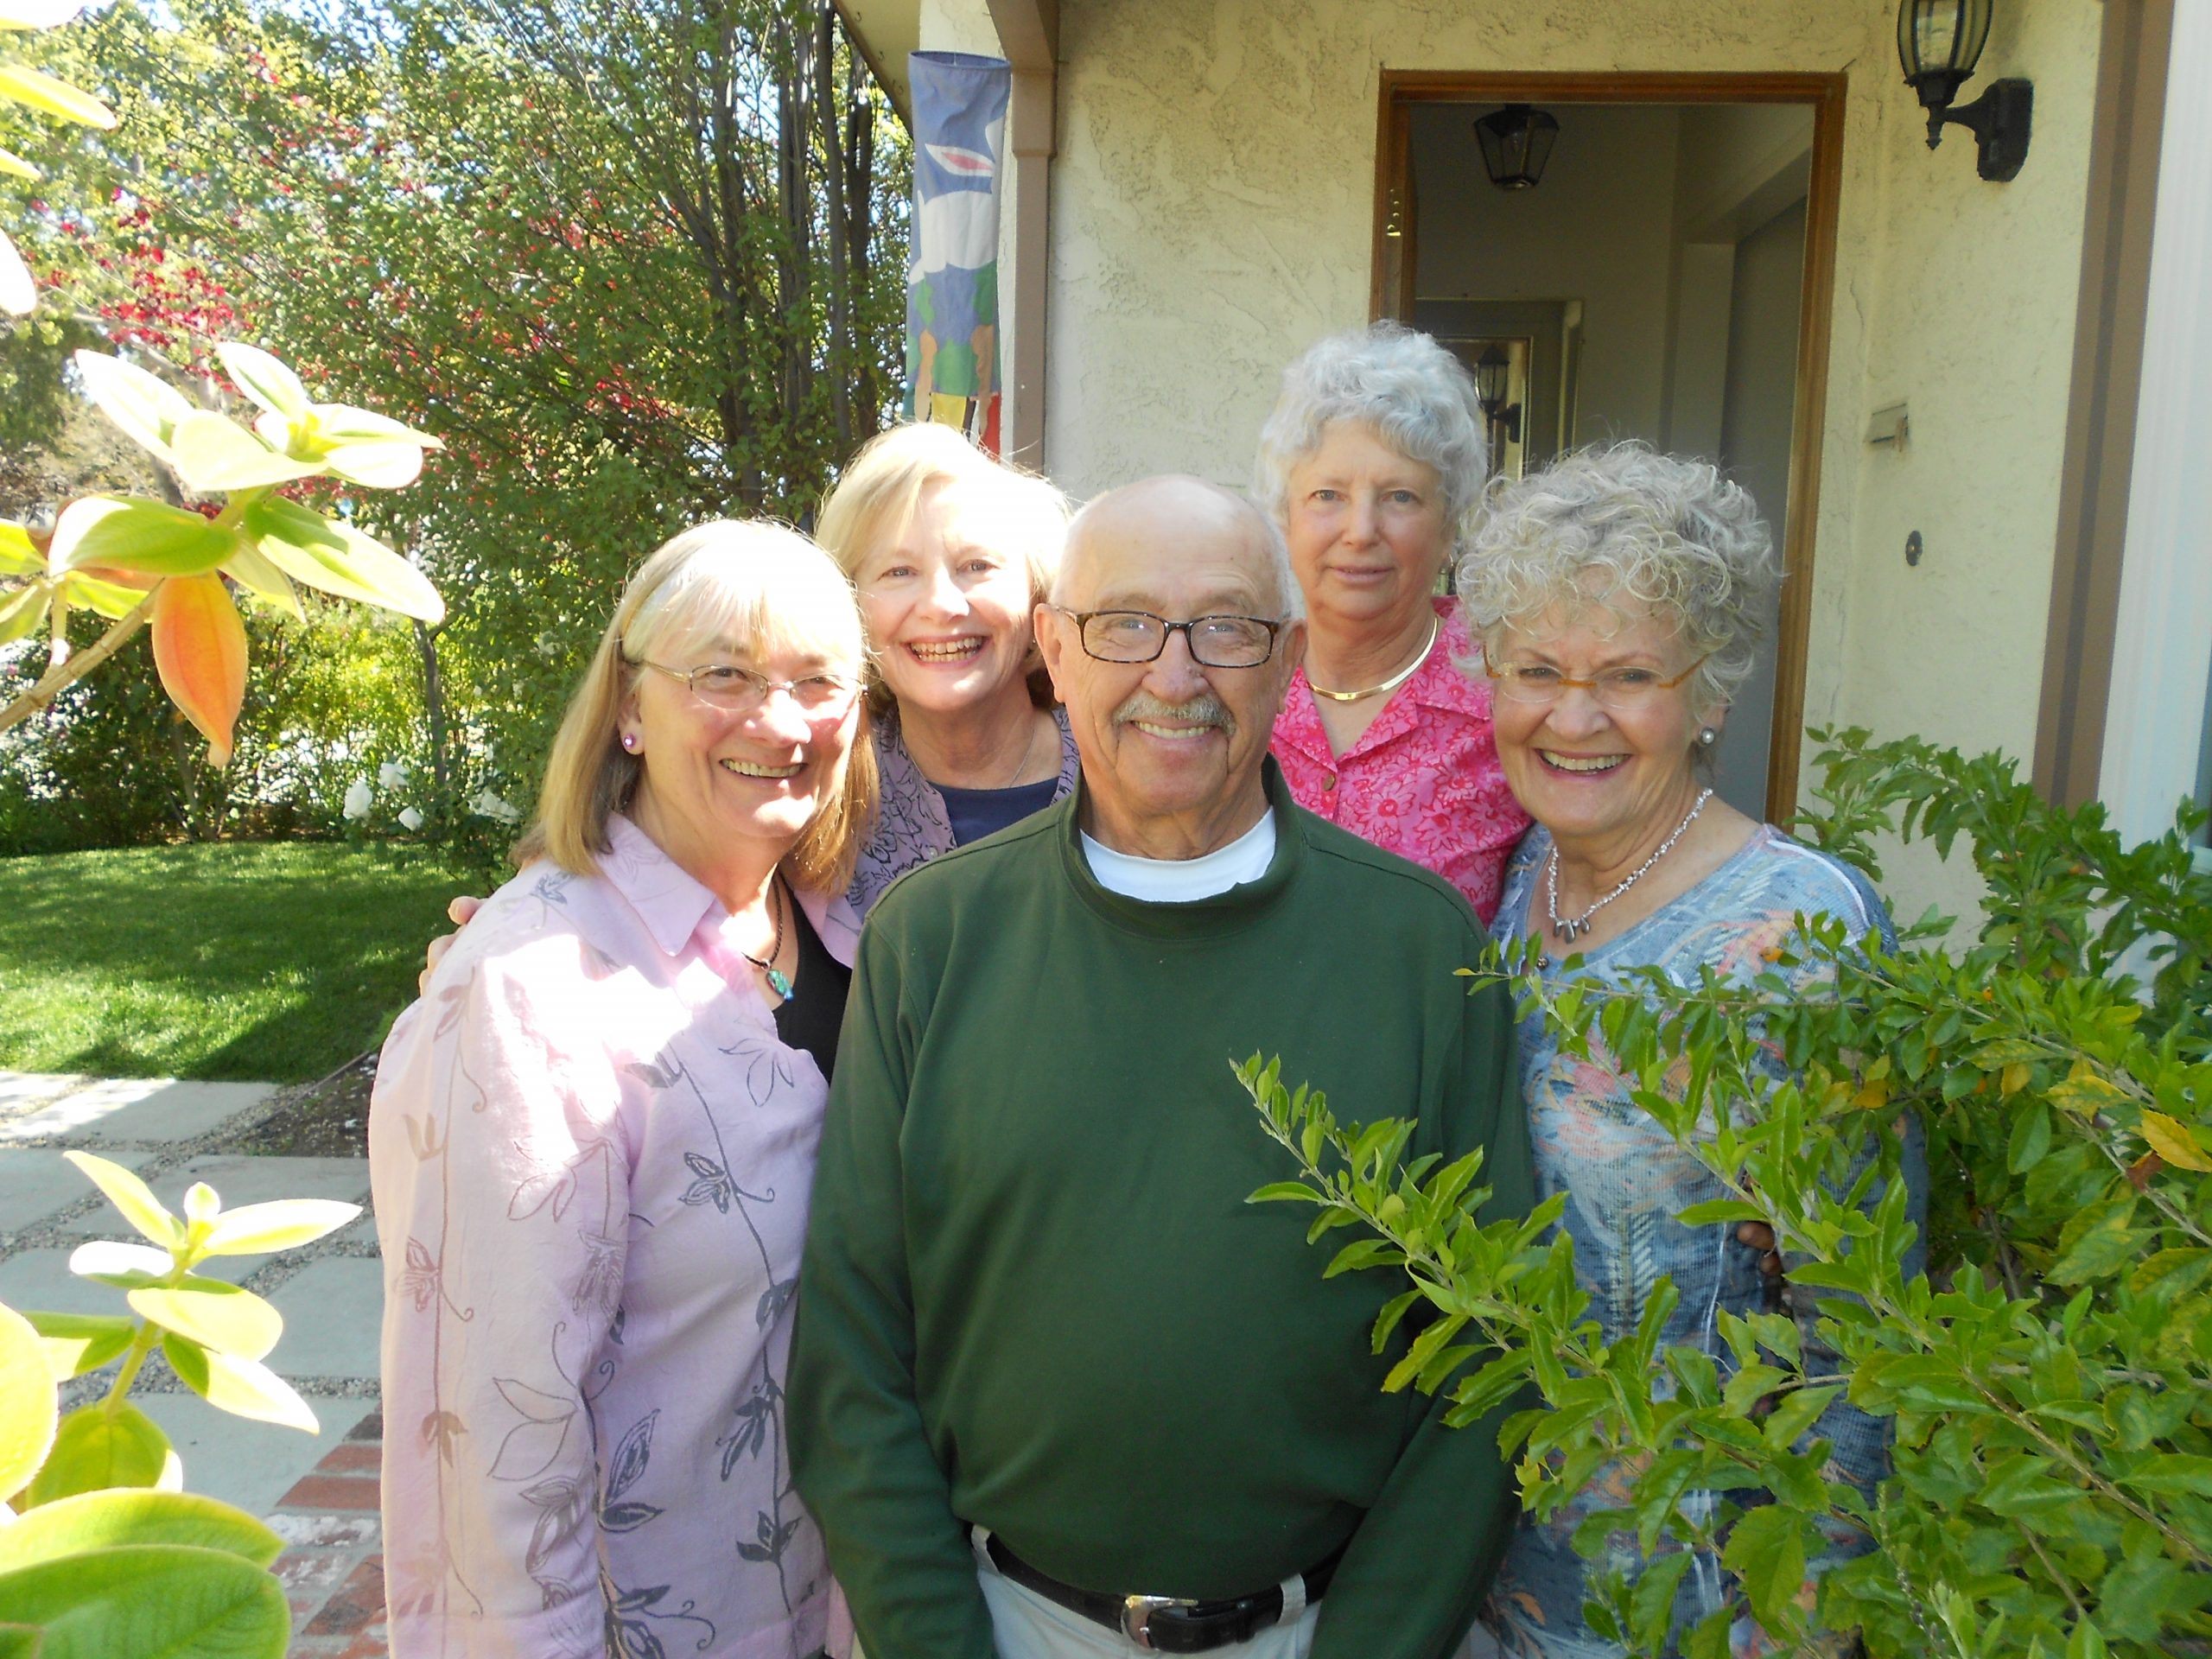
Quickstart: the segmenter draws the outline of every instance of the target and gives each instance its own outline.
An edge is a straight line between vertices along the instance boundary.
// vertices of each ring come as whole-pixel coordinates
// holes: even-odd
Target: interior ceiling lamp
[[[1503,107],[1473,122],[1489,177],[1499,188],[1512,191],[1533,188],[1540,181],[1560,129],[1556,118],[1524,103]]]
[[[1503,432],[1507,442],[1517,444],[1521,440],[1521,405],[1506,402],[1510,382],[1510,361],[1503,349],[1494,344],[1487,347],[1476,360],[1474,370],[1479,405],[1491,425]],[[1493,466],[1499,459],[1493,454]]]
[[[2007,181],[2018,175],[2028,149],[2032,113],[2032,84],[2025,79],[1998,79],[1974,104],[1951,107],[1961,85],[1973,76],[1990,30],[1993,0],[1900,0],[1897,21],[1898,54],[1906,81],[1915,88],[1929,118],[1929,148],[1938,147],[1945,124],[1965,125],[1978,143],[1977,171],[1985,181]]]

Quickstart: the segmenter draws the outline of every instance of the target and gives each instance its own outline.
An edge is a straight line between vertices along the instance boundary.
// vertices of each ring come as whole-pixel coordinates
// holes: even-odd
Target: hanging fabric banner
[[[906,416],[955,426],[994,454],[999,453],[1000,396],[997,313],[999,186],[1012,72],[1003,59],[958,53],[915,51],[909,58],[913,115],[913,210],[906,330]]]

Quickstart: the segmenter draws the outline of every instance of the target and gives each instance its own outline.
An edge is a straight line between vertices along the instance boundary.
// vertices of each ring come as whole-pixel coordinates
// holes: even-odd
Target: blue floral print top
[[[1573,1239],[1578,1274],[1608,1343],[1631,1334],[1660,1276],[1669,1275],[1681,1297],[1662,1340],[1704,1349],[1726,1379],[1736,1366],[1718,1331],[1719,1314],[1767,1312],[1771,1293],[1755,1250],[1737,1240],[1732,1223],[1687,1228],[1674,1218],[1691,1205],[1726,1196],[1719,1183],[1632,1102],[1594,1037],[1591,1061],[1561,1052],[1535,1015],[1519,1027],[1524,1099],[1529,1114],[1539,1199],[1567,1193],[1561,1224]],[[1856,870],[1764,825],[1733,856],[1694,887],[1615,938],[1584,953],[1575,977],[1618,982],[1626,969],[1656,965],[1684,985],[1708,969],[1722,980],[1743,983],[1771,969],[1770,954],[1789,938],[1796,914],[1827,913],[1841,919],[1855,938],[1876,931],[1890,945],[1895,934],[1880,900]],[[1507,1653],[1525,1659],[1612,1659],[1625,1650],[1586,1627],[1581,1611],[1591,1579],[1611,1567],[1634,1578],[1642,1560],[1632,1532],[1615,1534],[1599,1559],[1587,1562],[1573,1550],[1571,1538],[1586,1515],[1631,1503],[1639,1471],[1617,1463],[1601,1469],[1580,1495],[1541,1524],[1525,1514],[1496,1582],[1484,1621]],[[1838,1399],[1809,1432],[1834,1446],[1827,1474],[1870,1491],[1888,1471],[1888,1427]],[[1551,837],[1541,826],[1529,832],[1509,867],[1492,938],[1511,944],[1527,935],[1530,897],[1551,851]],[[1708,1559],[1685,1575],[1673,1615],[1677,1634],[1721,1604],[1728,1588]],[[1924,1222],[1924,1158],[1916,1122],[1902,1125],[1914,1225]],[[1807,1602],[1821,1572],[1869,1546],[1860,1535],[1839,1532],[1808,1568]],[[1738,1657],[1775,1649],[1749,1620],[1739,1620],[1731,1647]],[[1808,1363],[1829,1351],[1815,1339],[1810,1297],[1796,1311]],[[1554,985],[1570,976],[1556,960],[1542,970]],[[1820,970],[1808,964],[1800,985],[1813,989]]]

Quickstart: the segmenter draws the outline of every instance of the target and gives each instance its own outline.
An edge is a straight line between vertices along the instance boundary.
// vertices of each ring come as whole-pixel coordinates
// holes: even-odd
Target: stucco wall
[[[1823,486],[1827,503],[1853,490],[1848,538],[1837,537],[1834,603],[1823,607],[1808,717],[1827,713],[1888,733],[1916,728],[1970,749],[1999,747],[2021,757],[2032,752],[2066,420],[2101,7],[2075,0],[2042,0],[2002,10],[1970,95],[1988,78],[2015,73],[2035,80],[2034,139],[2023,172],[2009,185],[1976,177],[1971,136],[1954,128],[1934,155],[1910,102],[1893,103],[1870,140],[1879,158],[1863,256],[1839,287],[1838,307],[1859,313],[1861,353],[1855,363],[1839,352],[1832,420],[1904,400],[1910,405],[1910,440],[1903,454],[1853,445],[1853,463]],[[1916,528],[1927,549],[1918,568],[1907,568],[1904,544]]]

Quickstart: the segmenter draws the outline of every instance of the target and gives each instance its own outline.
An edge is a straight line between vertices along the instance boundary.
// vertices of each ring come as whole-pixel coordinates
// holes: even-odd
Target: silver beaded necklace
[[[1559,854],[1555,844],[1547,869],[1547,917],[1552,931],[1564,943],[1571,944],[1592,931],[1592,919],[1597,912],[1622,896],[1674,847],[1714,794],[1710,787],[1702,790],[1693,806],[1675,829],[1639,867],[1576,918],[1561,918],[1558,907],[1558,885]]]

